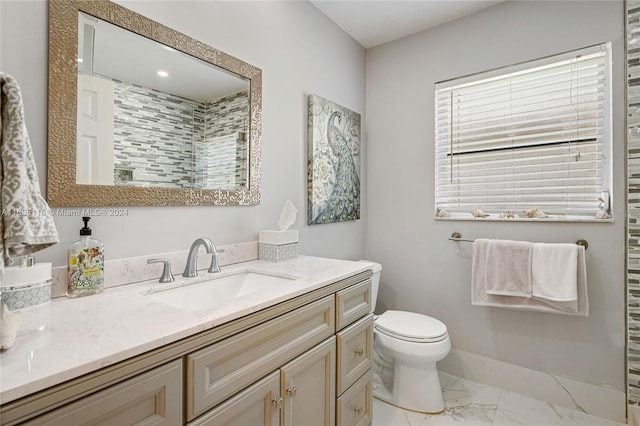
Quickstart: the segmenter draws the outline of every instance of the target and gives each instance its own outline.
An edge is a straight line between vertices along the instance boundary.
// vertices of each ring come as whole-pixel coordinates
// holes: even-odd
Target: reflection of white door
[[[114,83],[110,80],[79,74],[78,79],[78,99],[77,112],[78,116],[76,168],[76,183],[81,184],[114,185],[113,120]]]

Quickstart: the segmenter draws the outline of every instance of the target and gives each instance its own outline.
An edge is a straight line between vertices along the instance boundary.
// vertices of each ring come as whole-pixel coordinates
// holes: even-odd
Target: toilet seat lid
[[[391,310],[385,312],[376,319],[375,323],[375,327],[381,332],[390,336],[409,341],[420,342],[435,342],[443,340],[447,337],[447,329],[445,324],[434,318],[424,315],[412,312],[396,311]]]

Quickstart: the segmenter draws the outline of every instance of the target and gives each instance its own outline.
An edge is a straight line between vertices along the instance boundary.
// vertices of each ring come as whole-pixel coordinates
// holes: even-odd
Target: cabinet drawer
[[[337,400],[337,406],[336,410],[337,416],[337,426],[361,426],[370,425],[373,419],[372,404],[372,370],[370,370],[362,377]]]
[[[200,350],[187,356],[187,419],[191,420],[282,365],[294,357],[334,334],[335,302],[331,295],[321,299]]]
[[[123,426],[140,424],[151,425],[182,425],[182,360],[175,361],[149,371],[52,411],[24,424],[33,425],[78,425],[82,424]]]
[[[371,312],[371,279],[367,280],[344,289],[336,293],[336,329],[339,330],[347,326],[355,321]]]
[[[346,390],[354,383],[368,370],[372,367],[373,321],[373,313],[337,333],[337,394],[339,395]]]
[[[282,401],[280,394],[280,371],[275,371],[255,384],[188,424],[188,426],[221,426],[250,425],[279,426]]]

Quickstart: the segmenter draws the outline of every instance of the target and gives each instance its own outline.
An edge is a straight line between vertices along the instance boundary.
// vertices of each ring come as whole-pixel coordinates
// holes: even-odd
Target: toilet
[[[425,413],[438,413],[444,411],[445,406],[435,362],[442,360],[450,352],[451,344],[446,325],[435,318],[412,312],[389,310],[374,318],[374,368],[373,391],[374,397],[404,409]],[[382,266],[377,263],[362,261],[368,263],[373,271],[372,282],[372,313],[375,308]]]

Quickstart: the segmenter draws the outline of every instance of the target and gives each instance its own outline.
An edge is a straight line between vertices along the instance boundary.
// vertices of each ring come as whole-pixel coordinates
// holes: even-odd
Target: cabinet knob
[[[297,388],[295,387],[288,387],[285,391],[287,395],[291,396],[292,397],[294,396],[297,390]]]
[[[358,356],[362,356],[364,352],[364,349],[360,348],[359,348],[355,350],[355,354]]]
[[[361,413],[363,409],[361,408],[363,407],[357,407],[359,408],[355,408],[354,410],[357,416],[358,414],[358,417]]]
[[[283,398],[279,397],[274,397],[272,401],[272,405],[276,407],[277,409],[281,409],[283,406]]]

